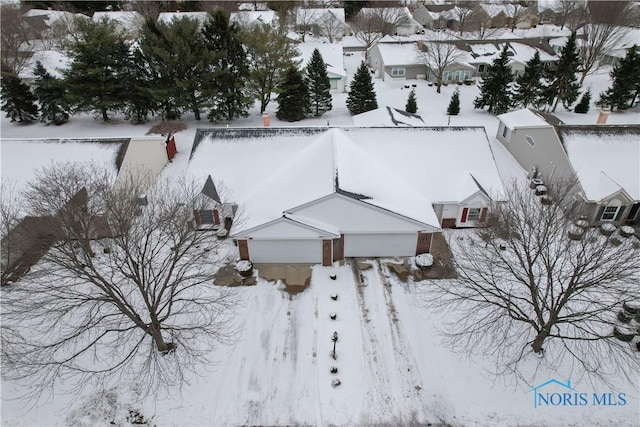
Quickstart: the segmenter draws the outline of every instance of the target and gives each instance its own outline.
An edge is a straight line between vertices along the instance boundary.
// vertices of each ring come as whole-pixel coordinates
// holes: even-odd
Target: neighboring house
[[[230,21],[236,23],[240,28],[248,29],[258,25],[275,25],[277,22],[277,16],[275,11],[266,10],[264,11],[248,11],[232,12],[230,15]]]
[[[222,182],[234,197],[245,220],[236,222],[232,231],[241,258],[260,263],[322,263],[326,265],[346,257],[376,257],[409,256],[429,252],[433,233],[439,232],[441,227],[474,226],[485,217],[493,195],[504,193],[484,128],[313,128],[198,129],[187,169],[190,174]]]
[[[34,71],[38,60],[48,72],[55,78],[61,78],[64,71],[69,68],[72,62],[71,58],[65,54],[57,51],[49,50],[39,51],[34,52],[24,68],[20,72],[18,76],[21,80],[29,85],[33,85],[36,78]]]
[[[473,10],[474,20],[482,22],[486,22],[488,27],[495,28],[499,28],[509,26],[510,22],[507,6],[502,4],[496,4],[480,2]]]
[[[524,73],[526,64],[538,51],[540,59],[543,64],[555,62],[559,59],[544,42],[528,42],[524,40],[521,42],[514,41],[506,42],[508,46],[509,64],[513,75],[517,77]],[[499,57],[506,43],[498,40],[493,42],[481,41],[483,42],[470,42],[466,43],[466,47],[470,50],[470,57],[467,62],[475,68],[475,75],[480,76],[485,76],[488,69],[495,59]]]
[[[382,108],[378,108],[370,111],[354,115],[352,117],[354,125],[360,127],[391,127],[395,126],[402,127],[407,127],[426,126],[420,115],[411,113],[388,106]]]
[[[382,43],[378,42],[368,50],[368,61],[370,66],[377,71],[378,75],[383,79],[409,79],[426,78],[429,69],[422,58],[415,42],[403,43]]]
[[[330,41],[339,40],[350,33],[350,29],[345,20],[345,13],[343,8],[298,8],[296,12],[296,27],[298,31],[309,32],[316,36],[321,36],[328,37]]]
[[[210,16],[208,12],[183,12],[177,11],[175,12],[161,12],[158,17],[158,21],[167,24],[171,24],[174,20],[178,20],[186,18],[197,21],[201,27],[208,21]]]
[[[269,10],[268,5],[266,2],[251,2],[249,3],[240,3],[238,6],[238,10],[241,11],[265,11]]]
[[[421,25],[426,29],[441,29],[446,28],[447,23],[446,19],[442,17],[443,10],[437,11],[430,11],[424,4],[420,4],[413,12],[413,19]]]
[[[566,125],[544,114],[525,109],[499,115],[500,124],[496,138],[503,144],[523,168],[537,174],[543,181],[561,180],[565,182],[576,182],[576,192],[565,208],[595,224],[606,222],[620,224],[640,221],[640,170],[639,166],[640,152],[640,125]]]
[[[628,51],[632,46],[637,45],[640,49],[640,28],[627,27],[620,28],[621,33],[618,40],[615,44],[615,48],[607,48],[603,55],[602,62],[613,66],[626,56]]]
[[[398,25],[395,29],[395,35],[408,35],[420,33],[424,30],[423,26],[414,20],[411,13],[407,7],[391,8],[369,8],[363,7],[358,13],[355,18],[355,20],[362,19],[373,19],[380,20]]]
[[[116,177],[115,186],[119,186],[133,175],[143,174],[151,185],[169,161],[164,137],[137,137],[135,138],[47,139],[2,139],[1,176],[3,181],[12,183],[16,192],[21,195],[28,188],[28,183],[35,179],[38,171],[54,162],[65,162],[71,159],[78,162],[92,162],[98,166],[113,170]],[[15,279],[25,272],[43,256],[51,245],[63,237],[56,217],[26,217],[2,240],[0,262],[3,271],[10,269]],[[103,218],[97,218],[95,226],[96,233],[95,238],[110,237],[109,226]],[[79,193],[69,201],[87,199],[86,190],[83,195]]]
[[[143,19],[142,15],[134,11],[98,11],[93,14],[92,21],[94,22],[98,22],[105,19],[115,22],[118,27],[127,38],[132,39],[137,38]]]
[[[86,15],[64,11],[44,9],[29,9],[23,16],[25,23],[28,27],[31,34],[31,38],[36,39],[40,39],[47,36],[47,33],[51,30],[61,29],[62,30],[66,29],[74,19],[89,19]]]
[[[300,67],[304,68],[310,60],[314,50],[318,49],[327,67],[327,71],[332,91],[336,91],[341,92],[345,90],[347,74],[344,64],[344,57],[342,43],[301,43],[296,46],[301,55],[294,59],[300,62]]]

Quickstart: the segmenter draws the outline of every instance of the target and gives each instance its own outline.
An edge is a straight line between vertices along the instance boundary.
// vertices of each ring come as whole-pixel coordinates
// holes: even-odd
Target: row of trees
[[[206,111],[210,121],[229,120],[246,116],[255,99],[259,101],[262,113],[271,100],[271,95],[281,82],[284,70],[297,65],[294,60],[298,53],[283,29],[259,24],[244,31],[230,21],[226,12],[217,9],[201,28],[197,21],[184,18],[165,23],[149,19],[145,21],[139,41],[130,44],[118,30],[114,21],[104,20],[98,23],[79,21],[80,37],[70,46],[71,65],[59,81],[49,75],[37,77],[35,87],[43,95],[38,99],[52,99],[66,112],[93,112],[106,121],[115,113],[124,113],[127,118],[137,123],[145,122],[150,115],[159,115],[164,119],[177,119],[190,110],[198,121]],[[3,97],[11,97],[15,92],[15,79],[10,86],[3,80]],[[60,118],[54,121],[43,109],[41,116],[44,120],[59,124]],[[11,113],[19,119],[28,120],[31,116]]]

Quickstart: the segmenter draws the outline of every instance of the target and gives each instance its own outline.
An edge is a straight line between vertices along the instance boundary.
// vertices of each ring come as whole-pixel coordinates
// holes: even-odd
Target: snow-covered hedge
[[[576,221],[576,223],[575,223],[577,226],[582,228],[585,229],[589,227],[589,222],[583,219],[579,219],[581,220]]]
[[[415,263],[417,267],[424,268],[430,267],[433,265],[434,259],[432,255],[428,253],[424,253],[426,254],[421,254],[416,256],[415,259]]]
[[[602,234],[606,236],[610,236],[615,232],[616,228],[616,226],[610,223],[604,223],[599,227],[601,234]]]
[[[584,235],[585,231],[584,228],[579,227],[578,225],[572,224],[571,224],[568,229],[568,235],[569,239],[574,240],[581,240]]]
[[[629,237],[635,234],[635,231],[633,227],[629,226],[622,226],[619,231],[621,236],[625,237]]]
[[[242,277],[247,277],[251,275],[253,270],[253,265],[250,261],[244,260],[236,262],[236,269]]]
[[[228,233],[228,231],[224,228],[217,230],[216,234],[219,239],[223,239],[227,237]]]
[[[544,183],[541,179],[535,178],[530,181],[530,188],[533,189],[541,185],[544,185]]]
[[[537,185],[535,189],[535,194],[538,195],[543,195],[547,194],[547,187],[543,185]]]

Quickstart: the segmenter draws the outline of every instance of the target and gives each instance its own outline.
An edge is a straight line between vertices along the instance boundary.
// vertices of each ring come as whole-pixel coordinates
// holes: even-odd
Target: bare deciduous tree
[[[468,1],[457,1],[454,8],[446,12],[446,15],[451,19],[457,23],[459,34],[462,35],[464,31],[468,31],[473,28],[474,16],[474,10],[477,6],[476,2]]]
[[[352,29],[356,38],[363,42],[367,48],[371,47],[373,44],[386,35],[392,35],[396,33],[398,28],[408,23],[408,18],[404,12],[404,8],[394,7],[378,7],[374,8],[362,8],[352,23]]]
[[[496,375],[515,375],[520,380],[527,381],[526,362],[532,359],[545,368],[563,367],[605,380],[620,376],[628,378],[640,369],[636,346],[618,339],[614,327],[620,325],[616,316],[625,301],[640,302],[640,250],[636,237],[625,238],[617,233],[609,237],[603,235],[595,228],[580,228],[567,219],[560,207],[568,197],[570,185],[554,185],[554,203],[546,206],[531,190],[513,185],[506,193],[507,202],[495,205],[487,218],[486,226],[468,234],[456,234],[450,241],[458,278],[452,281],[433,281],[425,296],[425,303],[447,310],[452,317],[447,324],[446,340],[455,350],[488,355],[496,359]],[[577,233],[578,240],[569,239],[568,232]]]
[[[582,66],[580,84],[582,84],[587,75],[596,71],[601,67],[603,55],[615,48],[625,33],[624,25],[629,23],[632,16],[632,7],[630,2],[624,1],[589,1],[587,5],[589,12],[589,22],[580,30],[583,37],[579,52]]]
[[[5,284],[8,275],[12,271],[8,268],[13,264],[17,245],[19,245],[22,236],[17,227],[24,215],[23,211],[24,205],[22,195],[17,192],[15,182],[3,179],[0,188],[0,235],[1,241],[0,254],[0,265],[2,270],[0,283]]]
[[[33,44],[30,39],[28,28],[25,22],[20,8],[14,5],[2,4],[0,7],[0,35],[2,48],[0,50],[0,66],[3,73],[7,72],[12,74],[17,75],[27,66],[30,57],[34,49]]]
[[[586,6],[586,0],[560,0],[557,4],[557,23],[562,28],[566,27],[573,32],[574,32],[588,21],[588,10]]]
[[[318,25],[319,30],[320,34],[328,38],[330,43],[333,43],[336,39],[340,39],[344,35],[345,27],[345,23],[341,21],[335,16],[333,12],[329,11],[319,20]]]
[[[440,93],[444,74],[447,68],[461,58],[462,53],[452,42],[445,40],[441,36],[441,40],[433,40],[423,42],[419,54],[422,60],[432,72],[437,88],[437,93]]]
[[[106,385],[121,379],[133,381],[150,394],[179,386],[186,380],[185,373],[195,371],[210,361],[210,353],[215,344],[229,341],[235,333],[231,323],[231,316],[238,301],[232,289],[215,286],[213,280],[217,268],[225,259],[224,247],[214,234],[194,230],[190,224],[194,210],[202,209],[206,202],[197,183],[184,179],[160,179],[153,187],[146,189],[147,178],[142,174],[116,181],[109,172],[94,165],[68,163],[52,165],[40,171],[28,192],[30,210],[37,215],[49,215],[56,220],[60,239],[22,281],[4,288],[2,303],[3,345],[3,375],[7,378],[25,381],[33,398],[62,381],[80,391],[87,382],[96,381]]]
[[[517,28],[517,25],[523,22],[527,19],[529,13],[529,9],[534,2],[526,0],[514,1],[510,0],[504,3],[505,7],[505,11],[509,19],[510,24],[510,28],[512,32]]]

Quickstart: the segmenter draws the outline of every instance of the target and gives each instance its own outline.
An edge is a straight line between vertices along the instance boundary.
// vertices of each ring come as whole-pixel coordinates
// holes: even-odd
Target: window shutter
[[[479,220],[480,221],[482,222],[485,221],[488,209],[485,207],[486,208],[482,208]]]
[[[626,206],[620,206],[616,215],[615,220],[616,221],[620,221],[626,209]]]
[[[461,219],[461,222],[466,222],[468,214],[468,208],[464,207],[466,208],[463,208]]]
[[[200,216],[198,210],[193,210],[194,218],[196,224],[199,225],[201,224]]]
[[[220,220],[219,213],[217,209],[214,209],[213,212],[214,223],[215,225],[219,225],[220,224]]]
[[[598,209],[596,217],[596,221],[598,221],[602,220],[602,216],[604,212],[605,208],[605,206],[600,206]]]

